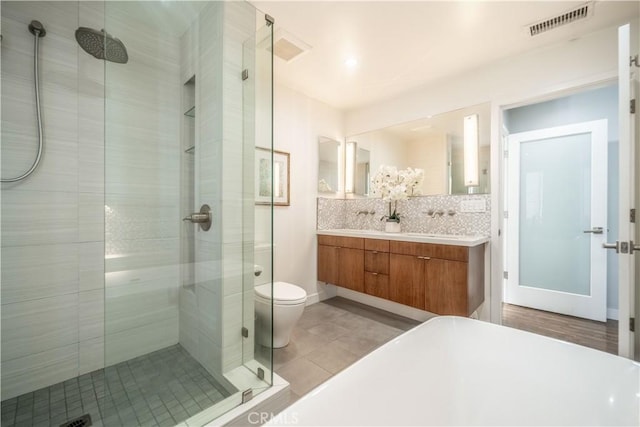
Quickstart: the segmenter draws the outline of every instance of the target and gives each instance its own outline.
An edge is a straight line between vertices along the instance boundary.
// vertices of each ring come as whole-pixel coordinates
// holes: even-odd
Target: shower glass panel
[[[254,350],[244,352],[244,347],[253,347],[254,211],[253,187],[245,184],[253,181],[253,158],[257,121],[269,123],[266,142],[271,146],[271,69],[260,68],[248,82],[241,79],[244,63],[256,64],[272,54],[255,43],[257,26],[265,27],[265,18],[246,2],[141,2],[105,2],[105,30],[124,44],[128,52],[128,63],[105,62],[105,202],[106,208],[105,275],[105,341],[106,385],[114,390],[104,405],[111,407],[110,418],[125,425],[153,418],[159,425],[184,422],[195,425],[208,422],[242,402],[244,392],[251,388],[254,395],[271,384],[271,359],[267,364],[255,362]],[[260,100],[254,87],[268,86],[268,99]]]
[[[245,271],[243,284],[244,300],[244,325],[247,331],[247,337],[243,339],[243,363],[257,378],[261,378],[263,382],[257,382],[252,387],[255,393],[273,384],[272,361],[272,326],[273,306],[255,298],[254,286],[267,283],[273,284],[272,206],[256,205],[254,193],[256,175],[255,158],[256,147],[272,149],[272,118],[267,114],[258,113],[273,111],[272,82],[272,56],[273,26],[263,21],[262,27],[243,44],[243,67],[245,74],[243,98],[244,132],[244,148],[243,215],[246,224],[255,224],[254,229],[248,229],[244,239],[248,243],[243,246]],[[261,14],[258,19],[264,19]]]
[[[34,39],[27,26],[34,20],[40,21],[48,34],[39,39],[40,80],[44,140],[42,161],[25,180],[1,185],[2,425],[85,425],[124,426],[204,425],[243,402],[243,393],[252,388],[254,396],[272,384],[271,336],[254,340],[256,319],[253,297],[255,239],[259,235],[271,265],[271,208],[260,212],[261,218],[268,218],[269,229],[258,228],[252,190],[254,146],[271,147],[272,96],[271,31],[263,15],[247,2],[163,1],[2,2],[2,82],[1,176],[15,177],[29,168],[39,147],[33,72]],[[250,80],[241,80],[243,67],[252,68]],[[211,213],[198,214],[206,203]]]

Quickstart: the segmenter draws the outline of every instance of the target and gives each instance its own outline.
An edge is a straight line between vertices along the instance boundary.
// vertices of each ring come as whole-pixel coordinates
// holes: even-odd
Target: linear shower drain
[[[59,426],[61,427],[88,427],[92,425],[91,417],[90,414],[86,414],[81,416],[70,421],[64,423]]]

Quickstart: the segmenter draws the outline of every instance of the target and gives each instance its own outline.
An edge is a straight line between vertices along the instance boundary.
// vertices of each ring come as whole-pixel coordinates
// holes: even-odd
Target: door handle
[[[640,245],[636,244],[632,241],[630,241],[630,254],[633,254],[635,250],[636,251],[640,252]]]
[[[584,233],[601,234],[603,234],[603,227],[594,227],[590,230],[585,230]]]
[[[603,243],[602,246],[603,248],[608,249],[615,249],[616,253],[619,253],[619,242],[617,241],[614,243]]]

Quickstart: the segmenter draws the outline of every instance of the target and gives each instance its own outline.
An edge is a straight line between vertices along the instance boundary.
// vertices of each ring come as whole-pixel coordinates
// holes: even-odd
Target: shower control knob
[[[183,218],[183,221],[188,221],[195,224],[199,224],[201,229],[204,231],[208,231],[210,229],[212,220],[210,207],[206,204],[203,204],[199,212],[193,213],[190,215]]]

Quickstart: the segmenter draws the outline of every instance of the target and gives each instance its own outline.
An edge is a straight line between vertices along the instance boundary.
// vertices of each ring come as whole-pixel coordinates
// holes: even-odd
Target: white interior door
[[[619,28],[618,38],[619,54],[618,70],[619,102],[619,167],[620,185],[619,208],[619,233],[615,242],[610,242],[608,247],[617,250],[619,263],[619,355],[630,358],[634,358],[634,336],[630,327],[630,319],[634,317],[635,303],[635,264],[634,255],[639,257],[638,252],[634,250],[634,241],[635,225],[631,219],[630,210],[634,207],[635,181],[635,136],[633,116],[630,110],[630,104],[632,85],[634,78],[630,65],[630,28],[628,24]]]
[[[507,263],[508,271],[505,301],[513,304],[601,321],[606,321],[606,252],[601,248],[607,238],[607,120],[598,120],[526,132],[509,135],[508,146],[508,216],[509,230]]]

